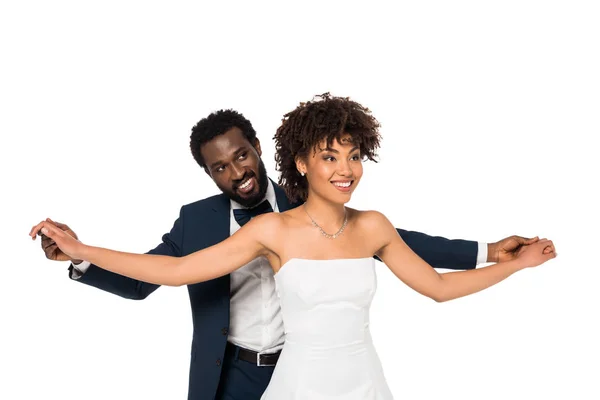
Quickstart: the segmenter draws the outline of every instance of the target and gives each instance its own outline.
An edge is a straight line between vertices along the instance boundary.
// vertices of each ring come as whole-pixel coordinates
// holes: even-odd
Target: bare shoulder
[[[251,237],[263,243],[268,238],[273,236],[273,232],[276,232],[282,228],[282,219],[279,213],[272,212],[259,215],[253,218],[234,234],[232,237],[244,239]]]
[[[281,232],[284,226],[284,218],[280,213],[273,212],[262,214],[253,218],[232,236],[232,238],[237,236],[241,242],[246,243],[249,241],[258,245],[268,251],[265,255],[272,254],[278,254],[278,250],[281,246],[281,242],[279,232]]]
[[[363,229],[367,231],[371,231],[373,230],[380,231],[387,228],[393,227],[391,223],[386,216],[382,213],[378,211],[372,210],[360,210],[348,209],[354,217],[357,225],[358,225]]]
[[[360,211],[352,210],[354,215],[355,225],[361,236],[367,240],[369,247],[372,247],[375,255],[381,249],[389,244],[397,236],[397,232],[386,216],[382,213],[377,211],[371,210]]]
[[[250,226],[252,225],[253,229],[262,231],[267,232],[273,232],[277,230],[282,228],[284,222],[284,218],[283,213],[271,212],[269,213],[262,214],[252,219],[247,225]]]

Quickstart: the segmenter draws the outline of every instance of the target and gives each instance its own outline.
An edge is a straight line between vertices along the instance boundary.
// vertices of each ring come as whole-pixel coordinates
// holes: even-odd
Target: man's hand
[[[46,258],[57,261],[71,261],[74,265],[80,264],[83,260],[74,260],[72,259],[62,251],[58,247],[55,241],[47,236],[42,234],[41,246],[45,254]],[[49,217],[45,220],[52,223],[65,232],[76,239],[79,237],[65,224],[53,221]]]
[[[487,262],[494,262],[494,263],[510,261],[515,259],[522,253],[524,249],[540,240],[537,236],[533,238],[526,238],[515,235],[513,235],[497,242],[488,244],[488,255]],[[553,244],[550,242],[543,250],[543,254],[555,253],[555,249]]]

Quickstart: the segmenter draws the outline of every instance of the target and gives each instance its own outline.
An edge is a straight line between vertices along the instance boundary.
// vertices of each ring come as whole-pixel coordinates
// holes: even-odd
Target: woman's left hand
[[[544,263],[547,261],[556,257],[556,253],[554,245],[552,241],[547,239],[542,239],[528,246],[522,250],[516,259],[521,265],[524,268],[535,267]]]
[[[37,235],[42,234],[52,239],[61,251],[73,259],[85,259],[84,253],[87,246],[82,243],[52,223],[46,220],[39,223],[32,228],[29,234],[34,241]]]

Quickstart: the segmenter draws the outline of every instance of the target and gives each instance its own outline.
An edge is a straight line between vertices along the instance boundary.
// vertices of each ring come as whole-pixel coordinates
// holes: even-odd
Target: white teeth
[[[334,182],[333,184],[336,186],[347,188],[348,187],[351,185],[351,182]]]
[[[247,181],[237,187],[240,189],[245,189],[249,186],[250,182],[251,179],[248,179]]]

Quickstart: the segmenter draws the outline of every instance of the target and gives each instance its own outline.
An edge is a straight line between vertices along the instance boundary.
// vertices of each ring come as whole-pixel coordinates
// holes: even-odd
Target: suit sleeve
[[[149,295],[157,289],[160,285],[151,284],[119,275],[105,270],[93,264],[91,264],[85,273],[76,279],[73,276],[73,264],[69,268],[69,277],[78,282],[89,285],[108,292],[128,299],[139,300],[145,299]],[[179,217],[175,222],[170,232],[163,235],[161,244],[145,254],[154,254],[181,257],[182,255],[184,209],[182,206]]]
[[[397,229],[398,233],[409,247],[420,257],[434,268],[458,270],[462,270],[475,269],[477,262],[478,242],[459,239],[451,240],[443,237],[431,236],[420,232]]]

